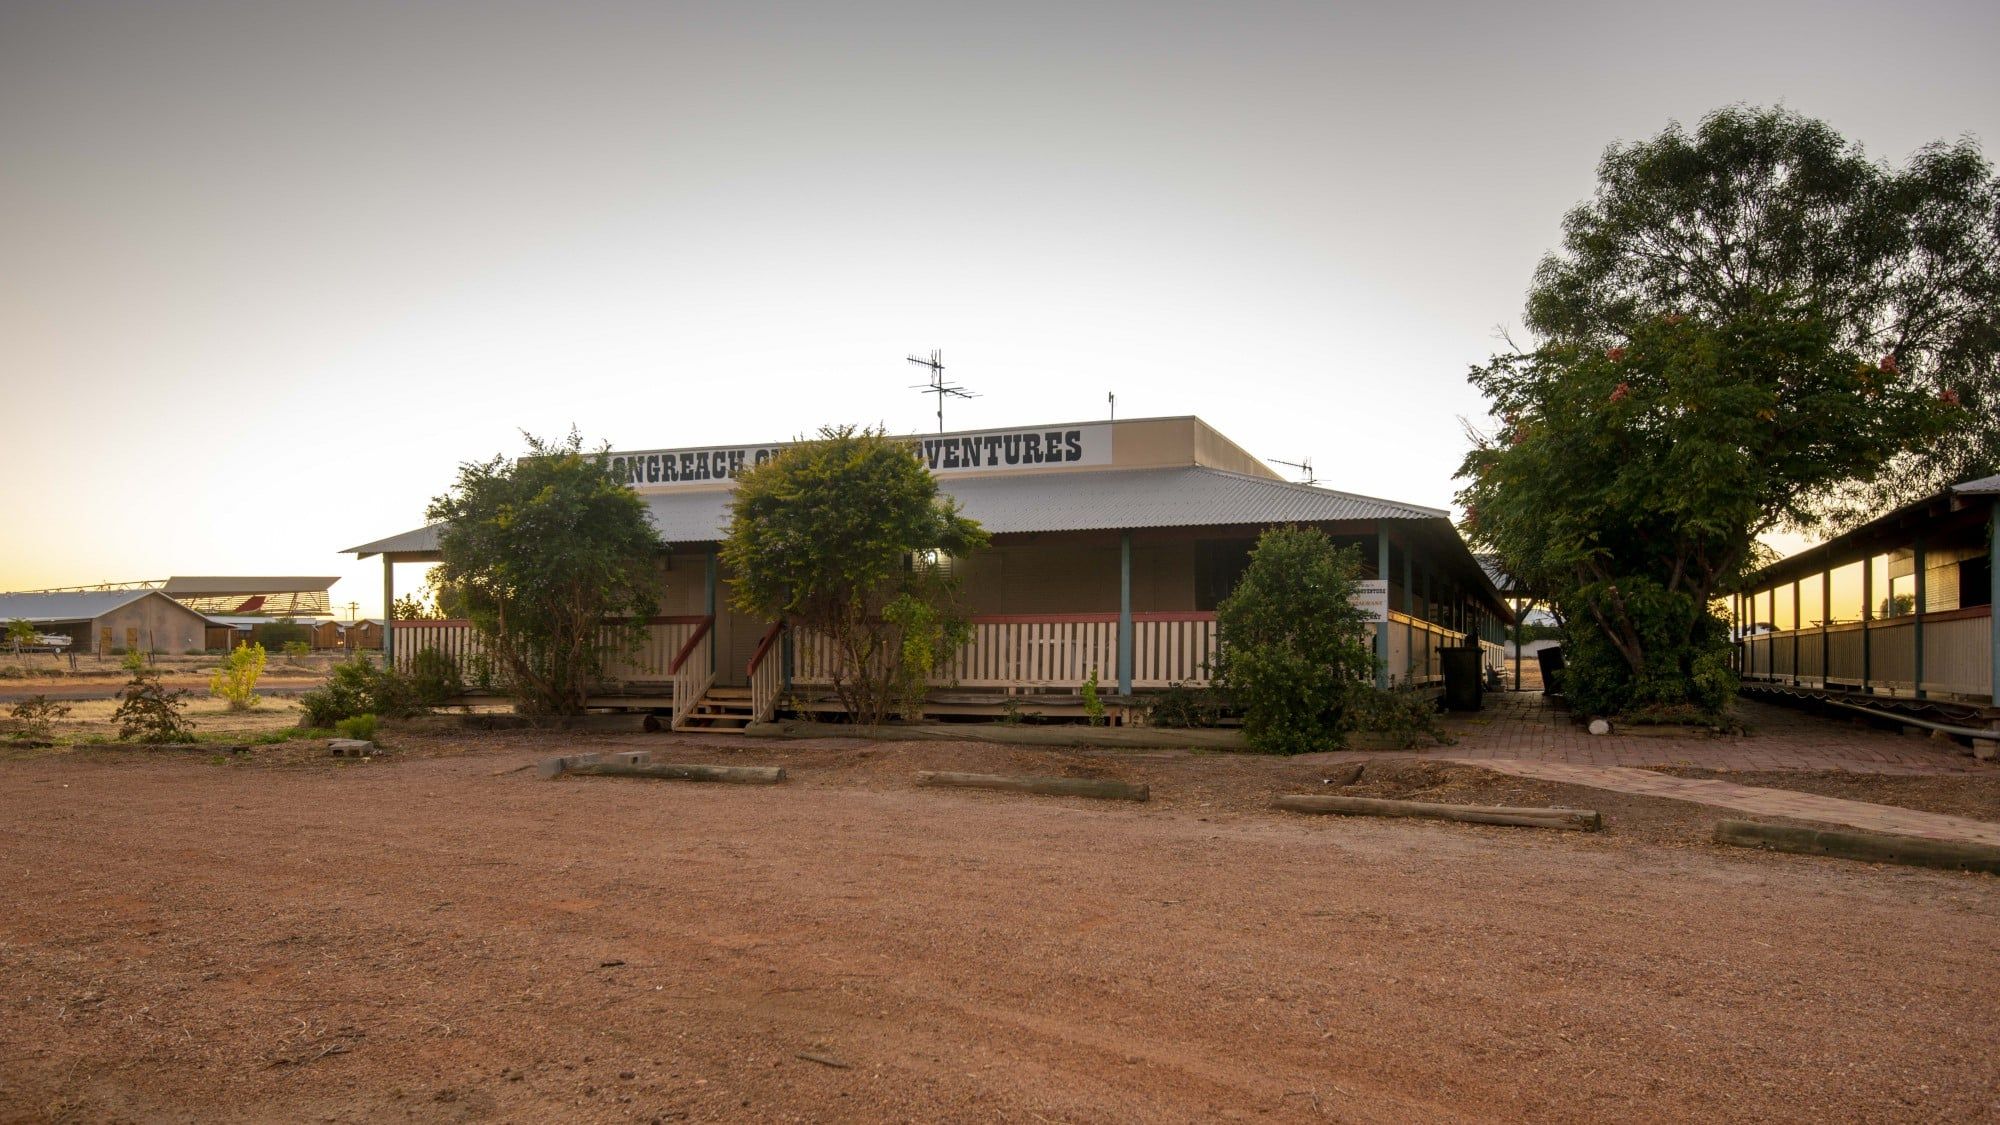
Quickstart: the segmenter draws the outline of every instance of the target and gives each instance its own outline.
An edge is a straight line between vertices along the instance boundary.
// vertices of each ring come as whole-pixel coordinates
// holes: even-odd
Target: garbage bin
[[[1558,695],[1562,694],[1562,677],[1564,666],[1564,659],[1560,646],[1551,646],[1539,650],[1536,655],[1540,667],[1545,695]]]
[[[1477,647],[1440,648],[1444,678],[1444,701],[1448,709],[1455,711],[1478,711],[1483,706],[1483,650]]]

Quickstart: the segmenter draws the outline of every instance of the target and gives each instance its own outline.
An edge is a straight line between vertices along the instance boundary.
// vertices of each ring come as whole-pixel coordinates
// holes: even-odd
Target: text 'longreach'
[[[1029,428],[906,439],[906,443],[933,473],[1001,471],[1012,469],[1109,465],[1112,460],[1112,432],[1107,423],[1078,426]],[[612,472],[637,489],[728,481],[773,457],[785,444],[612,453]]]

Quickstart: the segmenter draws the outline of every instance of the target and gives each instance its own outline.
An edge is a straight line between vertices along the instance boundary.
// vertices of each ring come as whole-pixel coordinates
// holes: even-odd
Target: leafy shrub
[[[1084,709],[1090,726],[1096,727],[1106,725],[1106,709],[1099,695],[1097,671],[1094,667],[1088,678],[1081,687],[1081,693]]]
[[[281,650],[289,663],[298,664],[311,653],[311,645],[305,640],[288,640],[283,642]]]
[[[113,652],[121,655],[121,667],[136,677],[148,667],[147,655],[142,649],[113,649]]]
[[[391,669],[377,668],[366,656],[357,655],[334,666],[326,684],[302,695],[300,701],[306,726],[331,727],[341,720],[363,714],[392,718],[406,717],[424,710],[410,679]]]
[[[408,678],[414,701],[425,707],[441,706],[464,693],[464,684],[457,664],[448,656],[434,647],[424,647],[412,656]]]
[[[1147,723],[1151,726],[1169,728],[1197,728],[1214,726],[1222,710],[1220,702],[1212,692],[1175,681],[1151,699],[1147,712]]]
[[[165,689],[158,672],[142,668],[133,675],[120,697],[121,702],[112,718],[119,723],[119,738],[123,740],[141,739],[153,742],[193,742],[196,738],[191,724],[183,714],[187,690]]]
[[[378,722],[377,716],[371,713],[365,713],[340,720],[334,726],[341,738],[365,741],[374,741]]]
[[[463,677],[473,687],[483,691],[494,691],[499,685],[494,661],[484,652],[474,652],[466,658]]]
[[[1439,723],[1437,700],[1432,694],[1413,685],[1399,685],[1386,690],[1364,683],[1353,684],[1349,705],[1358,729],[1390,735],[1400,748],[1414,749],[1428,740],[1439,745],[1448,745],[1455,741]]]
[[[54,721],[66,717],[72,712],[67,704],[48,700],[44,695],[37,694],[19,702],[10,709],[11,716],[22,723],[22,728],[16,737],[30,739],[46,739],[52,734]]]
[[[1293,754],[1338,748],[1355,725],[1353,686],[1374,676],[1376,662],[1367,641],[1365,614],[1353,604],[1361,567],[1358,548],[1338,548],[1317,529],[1275,528],[1262,534],[1236,590],[1217,607],[1219,646],[1214,680],[1244,710],[1244,733],[1251,746],[1266,753]]]
[[[285,645],[295,642],[304,643],[309,647],[311,635],[311,626],[287,620],[280,620],[252,626],[250,630],[251,641],[265,646],[268,650],[285,651]]]
[[[213,675],[209,684],[211,694],[226,701],[230,710],[239,711],[255,708],[260,701],[253,689],[266,665],[267,655],[263,645],[239,643]]]

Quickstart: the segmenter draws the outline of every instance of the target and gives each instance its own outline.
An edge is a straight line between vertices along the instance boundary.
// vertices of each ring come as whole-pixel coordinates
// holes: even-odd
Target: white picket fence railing
[[[1863,687],[1879,695],[1913,695],[1917,689],[1917,620],[1912,614],[1869,621],[1757,634],[1739,641],[1740,672],[1744,680],[1826,687]],[[1990,606],[1924,614],[1922,621],[1923,669],[1921,688],[1927,693],[1993,701],[1992,695],[1992,618]]]
[[[971,638],[930,680],[933,687],[1076,690],[1094,677],[1102,690],[1114,690],[1118,677],[1118,618],[1116,614],[977,616],[971,620]],[[1134,615],[1133,687],[1164,687],[1172,683],[1205,684],[1215,649],[1215,629],[1213,613],[1150,613]],[[842,661],[829,637],[796,629],[794,682],[812,685],[829,684]]]
[[[672,678],[669,667],[675,655],[706,618],[695,616],[653,618],[646,627],[644,635],[636,646],[629,643],[631,637],[623,625],[607,624],[600,629],[599,644],[605,656],[604,679],[608,685],[663,684]],[[451,659],[468,681],[485,650],[478,633],[468,620],[414,620],[395,622],[394,657],[398,669],[408,671],[418,651],[434,649]]]

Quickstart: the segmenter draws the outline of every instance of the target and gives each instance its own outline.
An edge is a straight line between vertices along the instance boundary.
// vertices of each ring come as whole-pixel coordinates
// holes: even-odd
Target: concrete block
[[[331,739],[329,743],[329,751],[332,756],[359,757],[372,755],[376,746],[372,741],[349,739]]]

